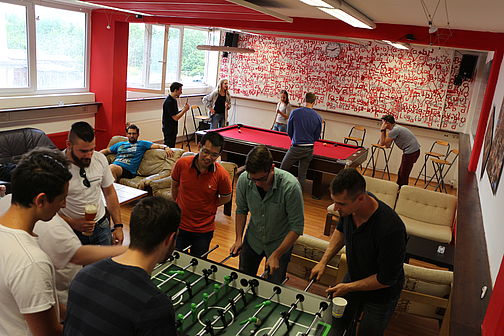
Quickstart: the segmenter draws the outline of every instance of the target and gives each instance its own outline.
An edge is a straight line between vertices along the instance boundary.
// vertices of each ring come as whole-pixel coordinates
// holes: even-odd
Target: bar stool
[[[195,132],[200,130],[207,129],[209,128],[202,128],[202,121],[205,125],[205,123],[209,125],[210,119],[207,115],[203,115],[199,106],[197,105],[192,105],[191,108],[191,112],[194,126]],[[193,114],[195,109],[197,109],[198,113],[197,115]],[[199,120],[198,124],[197,125],[196,120]]]
[[[424,162],[422,167],[416,180],[414,185],[416,185],[421,176],[425,177],[424,178],[424,183],[426,185],[428,176],[427,173],[427,164],[430,158],[440,159],[447,156],[450,151],[450,144],[446,141],[438,140],[433,142],[429,151],[424,154]],[[446,149],[443,154],[443,147],[447,148]],[[431,180],[432,182],[432,177]]]
[[[362,174],[364,175],[371,162],[372,164],[372,177],[374,177],[377,170],[382,172],[381,180],[383,178],[386,172],[388,176],[388,180],[390,180],[390,176],[389,165],[388,165],[391,154],[394,147],[394,143],[393,141],[388,151],[386,147],[379,144],[371,144],[371,156],[367,163],[365,168]],[[384,157],[385,165],[383,169],[375,169],[379,159],[380,152],[382,152]],[[376,158],[375,156],[376,153]]]
[[[366,128],[362,126],[358,125],[354,125],[351,129],[348,136],[344,138],[344,144],[348,144],[349,141],[353,142],[358,146],[363,146],[364,141],[366,133]],[[358,136],[361,136],[359,137],[355,136],[353,132],[360,132]]]
[[[429,184],[430,184],[434,177],[436,178],[437,182],[436,188],[433,190],[437,191],[438,189],[447,193],[446,186],[444,180],[454,163],[458,157],[459,153],[459,149],[452,149],[446,157],[446,160],[435,158],[430,158],[434,170],[434,174],[430,179],[428,184],[423,188],[426,189]],[[447,167],[446,172],[444,169]]]

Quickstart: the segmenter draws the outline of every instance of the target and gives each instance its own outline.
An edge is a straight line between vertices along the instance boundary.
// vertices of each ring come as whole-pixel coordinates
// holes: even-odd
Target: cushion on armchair
[[[386,204],[393,209],[395,205],[398,193],[399,187],[395,182],[379,179],[367,176],[363,176],[366,182],[366,191],[370,192],[376,196],[380,200]]]

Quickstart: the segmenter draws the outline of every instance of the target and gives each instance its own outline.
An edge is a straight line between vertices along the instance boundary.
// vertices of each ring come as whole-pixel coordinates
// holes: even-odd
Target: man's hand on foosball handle
[[[311,279],[316,278],[317,281],[319,281],[325,270],[326,264],[322,262],[320,262],[316,264],[311,271],[310,278]]]
[[[230,253],[231,253],[233,257],[235,257],[239,255],[241,251],[242,245],[243,244],[242,241],[236,240],[234,244],[232,245],[230,249]]]
[[[277,269],[279,269],[280,264],[279,263],[280,259],[278,255],[274,252],[267,258],[266,263],[266,268],[269,268],[269,273],[270,275],[274,273]]]

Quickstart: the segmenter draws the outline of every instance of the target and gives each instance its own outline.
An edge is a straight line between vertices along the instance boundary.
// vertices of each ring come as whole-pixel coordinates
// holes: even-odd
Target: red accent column
[[[476,135],[474,139],[474,142],[468,167],[468,171],[474,173],[476,170],[484,138],[493,99],[503,56],[503,50],[497,50],[495,52],[487,85],[478,124]]]
[[[91,34],[90,91],[95,93],[95,99],[102,103],[96,115],[95,124],[97,149],[101,149],[106,147],[111,137],[118,134],[123,135],[126,121],[126,90],[129,24],[125,22],[116,21],[115,15],[94,10],[91,15]]]

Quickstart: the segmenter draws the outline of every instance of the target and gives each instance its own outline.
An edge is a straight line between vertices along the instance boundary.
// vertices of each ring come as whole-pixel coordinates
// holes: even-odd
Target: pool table
[[[240,165],[244,164],[247,153],[254,147],[260,144],[264,144],[268,146],[273,156],[276,166],[279,167],[282,160],[291,144],[291,140],[286,133],[255,127],[238,124],[214,130],[222,135],[225,139],[222,157],[223,160],[234,162]],[[362,147],[325,140],[318,140],[314,145],[314,154],[308,170],[308,179],[313,180],[312,196],[316,198],[321,198],[327,190],[322,181],[323,174],[336,174],[342,169],[346,167],[356,167],[363,163],[367,157],[368,150]],[[196,132],[197,141],[209,130]],[[297,173],[297,168],[291,172]]]

